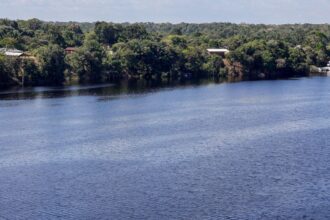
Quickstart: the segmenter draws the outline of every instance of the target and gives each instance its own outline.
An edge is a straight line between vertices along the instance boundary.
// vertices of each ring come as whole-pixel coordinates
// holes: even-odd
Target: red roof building
[[[65,50],[66,53],[69,54],[70,54],[76,51],[78,49],[75,47],[67,47]]]

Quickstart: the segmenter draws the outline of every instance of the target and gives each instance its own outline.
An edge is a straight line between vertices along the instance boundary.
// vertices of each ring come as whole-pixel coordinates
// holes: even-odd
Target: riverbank
[[[6,31],[1,34],[0,41],[0,86],[14,86],[18,85],[31,86],[61,86],[74,77],[83,84],[108,83],[117,79],[131,78],[181,80],[186,78],[193,79],[200,79],[210,77],[239,77],[251,79],[263,78],[268,79],[302,76],[307,76],[312,66],[324,66],[329,60],[330,29],[328,25],[290,25],[278,26],[256,25],[241,25],[226,23],[202,24],[181,24],[175,25],[167,24],[165,30],[162,25],[149,23],[119,24],[103,22],[97,22],[92,25],[92,29],[84,33],[79,23],[54,23],[44,22],[36,19],[14,21],[6,19],[0,19],[0,26]],[[211,47],[215,51],[223,50],[227,53],[216,54],[209,52]],[[190,33],[186,30],[190,26]]]

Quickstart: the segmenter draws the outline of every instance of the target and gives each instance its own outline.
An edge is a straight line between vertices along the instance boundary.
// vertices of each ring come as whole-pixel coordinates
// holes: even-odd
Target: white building
[[[19,57],[23,55],[24,53],[24,52],[20,50],[14,49],[0,48],[0,53],[6,56]]]
[[[209,48],[211,49],[207,49],[207,50],[209,54],[214,54],[219,55],[224,57],[224,56],[230,52],[228,49],[222,48],[217,48],[219,49],[215,48]]]

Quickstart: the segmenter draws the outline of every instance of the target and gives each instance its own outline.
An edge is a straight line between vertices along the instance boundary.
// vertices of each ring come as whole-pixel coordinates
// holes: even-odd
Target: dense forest
[[[291,25],[261,25],[222,23],[190,24],[185,23],[175,24],[136,23],[132,24],[126,23],[119,24],[102,22],[91,23],[59,22],[44,22],[37,19],[25,20],[16,20],[0,19],[0,48],[24,51],[25,56],[21,57],[8,56],[4,53],[0,53],[0,87],[20,85],[59,85],[74,81],[82,83],[94,83],[114,81],[124,78],[155,80],[174,80],[197,79],[208,77],[239,77],[249,79],[265,79],[298,76],[306,76],[315,66],[324,66],[328,62],[330,53],[330,25],[295,24]],[[206,48],[225,48],[231,51],[225,57],[208,54]]]

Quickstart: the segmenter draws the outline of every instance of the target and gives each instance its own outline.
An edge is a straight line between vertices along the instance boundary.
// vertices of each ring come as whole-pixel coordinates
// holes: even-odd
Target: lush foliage
[[[323,66],[329,61],[330,25],[299,24],[293,25],[256,25],[221,23],[199,24],[156,24],[152,23],[118,24],[102,22],[90,23],[57,23],[43,22],[37,19],[14,21],[0,18],[0,47],[14,48],[26,51],[30,54],[30,58],[25,59],[0,56],[0,86],[25,84],[32,85],[58,85],[75,79],[83,83],[92,83],[109,81],[126,77],[133,78],[160,79],[176,80],[190,78],[199,78],[211,76],[220,77],[243,77],[251,79],[287,77],[308,74],[311,66]],[[206,48],[222,48],[226,48],[231,51],[225,58],[215,55],[208,55]],[[64,52],[66,47],[74,47],[75,51],[71,53]]]

